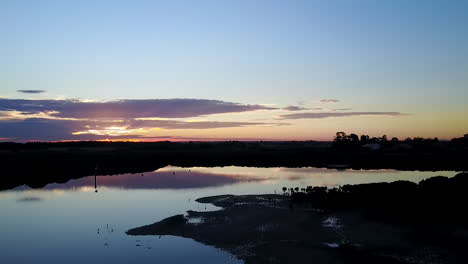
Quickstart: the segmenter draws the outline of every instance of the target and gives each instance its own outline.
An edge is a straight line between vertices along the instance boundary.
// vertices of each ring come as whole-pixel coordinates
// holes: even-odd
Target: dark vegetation
[[[183,167],[200,166],[212,167],[220,166],[291,167],[320,167],[366,169],[434,170],[468,170],[468,141],[466,137],[444,142],[436,139],[425,139],[417,138],[400,141],[395,139],[360,137],[354,134],[349,135],[339,132],[333,142],[316,142],[312,141],[292,142],[240,142],[236,141],[220,142],[98,142],[93,141],[45,143],[41,142],[23,143],[0,142],[0,190],[13,188],[25,184],[36,189],[52,182],[62,183],[77,178],[96,174],[105,175],[151,171],[170,165]]]
[[[352,150],[351,149],[357,150],[363,147],[373,149],[374,147],[388,151],[397,151],[413,149],[417,151],[430,151],[438,148],[443,149],[447,147],[444,143],[439,144],[439,138],[423,138],[419,137],[411,138],[407,138],[401,141],[396,137],[389,138],[385,135],[378,137],[369,137],[369,135],[363,135],[359,136],[353,133],[348,135],[344,132],[337,132],[334,141],[334,147],[337,148]],[[466,143],[468,142],[466,138],[458,138],[452,140],[452,143],[450,147],[455,148],[462,147],[463,143],[465,143],[464,147],[467,147]]]
[[[202,203],[211,203],[224,209],[220,210],[198,212],[189,210],[186,216],[180,215],[173,216],[156,223],[131,229],[125,232],[129,235],[172,235],[185,237],[226,250],[248,263],[308,263],[312,261],[318,263],[393,263],[397,264],[420,263],[468,263],[466,248],[468,241],[468,219],[465,204],[467,200],[468,173],[460,173],[452,178],[437,176],[422,181],[418,184],[404,181],[398,181],[391,183],[382,183],[347,185],[336,188],[316,187],[298,188],[284,188],[284,195],[224,195],[200,198],[195,201]],[[189,223],[192,218],[203,220],[197,224]]]
[[[291,201],[291,206],[298,205],[321,209],[325,212],[347,209],[362,209],[365,216],[390,223],[413,224],[442,224],[459,225],[468,227],[468,213],[466,209],[466,201],[468,201],[468,173],[460,173],[452,178],[437,176],[422,181],[418,184],[406,181],[397,181],[389,183],[376,183],[352,185],[346,185],[334,188],[308,186],[307,188],[282,188],[286,195],[290,195]]]

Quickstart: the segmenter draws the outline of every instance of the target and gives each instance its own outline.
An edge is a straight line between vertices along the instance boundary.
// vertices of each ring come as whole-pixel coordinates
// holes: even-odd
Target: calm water
[[[125,234],[128,229],[153,223],[169,216],[184,213],[188,210],[216,210],[215,206],[195,203],[194,199],[205,196],[224,194],[246,194],[281,193],[281,187],[332,186],[348,184],[402,180],[419,181],[426,178],[439,175],[453,177],[457,172],[449,171],[432,172],[381,170],[362,171],[350,170],[339,171],[330,169],[312,168],[248,168],[244,167],[188,168],[167,167],[153,172],[97,177],[98,193],[94,189],[94,177],[86,177],[63,184],[50,184],[41,189],[32,189],[21,187],[14,190],[0,192],[0,249],[1,263],[144,263],[242,263],[230,254],[188,239],[169,236],[148,236],[132,237]]]

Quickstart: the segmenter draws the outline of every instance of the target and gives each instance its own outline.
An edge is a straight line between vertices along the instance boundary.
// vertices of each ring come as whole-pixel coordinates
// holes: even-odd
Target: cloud
[[[300,113],[281,115],[280,114],[279,119],[317,119],[333,117],[339,117],[362,116],[400,116],[409,115],[404,113],[396,112],[328,112],[326,113]]]
[[[18,90],[16,91],[20,93],[35,94],[44,93],[47,91],[43,90]]]
[[[4,137],[9,138],[13,141],[33,140],[42,141],[51,141],[69,139],[75,139],[79,140],[84,139],[92,140],[97,138],[78,136],[72,138],[71,134],[74,130],[76,126],[81,126],[85,123],[65,120],[37,119],[34,119],[0,121],[0,137]]]
[[[63,120],[39,118],[31,118],[23,120],[0,120],[0,138],[7,138],[13,141],[35,140],[40,141],[75,140],[94,140],[103,139],[111,137],[126,138],[138,138],[148,136],[140,129],[155,129],[155,128],[172,130],[177,129],[204,129],[227,128],[253,126],[275,126],[288,125],[284,123],[239,122],[200,121],[202,122],[190,122],[174,120],[108,120]]]
[[[289,106],[282,108],[282,110],[291,111],[297,111],[314,110],[324,110],[321,108],[310,108],[299,106]]]
[[[333,111],[348,111],[353,109],[351,108],[341,108],[337,109],[330,109]]]
[[[199,121],[198,122],[175,120],[171,118],[189,118],[208,115],[278,109],[270,106],[234,103],[216,100],[196,99],[159,99],[137,100],[123,100],[103,102],[85,102],[77,100],[42,100],[8,99],[0,98],[0,138],[22,141],[30,140],[45,141],[70,140],[97,140],[109,137],[128,138],[147,137],[153,129],[165,129],[169,130],[182,129],[210,129],[255,126],[273,126],[288,125],[285,123],[271,122]]]
[[[172,120],[132,120],[127,124],[132,128],[137,128],[154,127],[166,129],[203,129],[226,128],[234,127],[257,126],[262,125],[273,126],[288,125],[284,123],[272,123],[250,122],[230,122],[210,121],[188,122]]]
[[[282,110],[293,111],[299,111],[308,110],[308,108],[300,106],[289,106],[282,108]]]
[[[170,118],[185,118],[216,114],[233,113],[261,110],[273,110],[277,108],[260,105],[243,104],[216,100],[198,99],[170,99],[122,100],[102,102],[84,102],[76,100],[36,100],[14,99],[0,99],[0,111],[13,111],[26,112],[29,114],[51,112],[53,116],[63,118],[76,118],[80,119],[101,118],[145,118],[149,117]]]
[[[322,103],[337,103],[340,101],[337,99],[323,99],[318,102]]]

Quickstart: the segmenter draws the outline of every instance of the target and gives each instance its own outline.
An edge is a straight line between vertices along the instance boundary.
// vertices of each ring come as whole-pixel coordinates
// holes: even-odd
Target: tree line
[[[352,143],[364,145],[367,144],[377,144],[390,142],[395,143],[399,142],[412,144],[415,143],[436,143],[440,141],[437,137],[433,138],[428,138],[416,137],[412,138],[408,137],[401,142],[397,137],[392,137],[390,140],[387,135],[383,135],[380,137],[371,137],[368,135],[363,135],[359,136],[356,134],[352,133],[348,135],[344,132],[337,132],[334,138],[334,143]]]

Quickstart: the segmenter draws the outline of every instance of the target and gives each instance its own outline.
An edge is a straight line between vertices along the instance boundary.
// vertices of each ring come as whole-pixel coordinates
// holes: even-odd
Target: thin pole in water
[[[97,178],[98,164],[96,164],[94,178],[94,184],[96,194],[98,192],[97,187]]]

